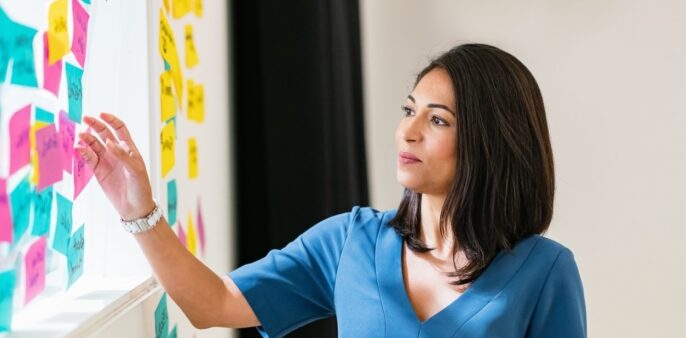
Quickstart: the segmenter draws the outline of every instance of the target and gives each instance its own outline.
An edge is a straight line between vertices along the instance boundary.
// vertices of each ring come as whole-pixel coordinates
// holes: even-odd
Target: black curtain
[[[330,216],[351,210],[354,205],[368,205],[368,199],[364,137],[358,1],[345,0],[304,0],[290,1],[233,0],[230,7],[232,37],[233,111],[237,193],[238,245],[239,265],[262,258],[270,249],[283,247],[311,226]],[[336,322],[333,318],[311,324],[292,333],[288,337],[336,337]],[[259,337],[255,328],[241,330],[241,337]]]

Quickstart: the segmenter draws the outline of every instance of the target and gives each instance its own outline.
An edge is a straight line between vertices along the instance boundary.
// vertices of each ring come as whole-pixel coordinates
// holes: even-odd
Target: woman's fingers
[[[126,126],[122,120],[111,114],[102,112],[100,116],[114,131],[119,139],[125,143],[129,148],[137,153],[138,152],[137,148],[134,143]]]
[[[85,144],[78,144],[75,148],[75,150],[79,152],[84,159],[85,159],[88,166],[93,170],[95,170],[95,169],[99,163],[99,157],[91,148],[91,147]]]
[[[87,124],[97,133],[104,142],[108,139],[112,139],[115,143],[117,140],[112,132],[106,124],[99,120],[95,118],[88,116],[84,116],[83,120]]]
[[[82,132],[78,134],[80,140],[81,140],[86,143],[91,150],[99,157],[103,156],[106,149],[104,145],[97,138],[91,134],[86,132]]]

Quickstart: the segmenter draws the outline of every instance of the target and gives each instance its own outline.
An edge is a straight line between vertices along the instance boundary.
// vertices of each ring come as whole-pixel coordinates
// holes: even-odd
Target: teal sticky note
[[[166,291],[162,296],[159,302],[154,314],[155,318],[155,338],[166,338],[168,335],[168,321],[167,298]]]
[[[170,333],[168,337],[169,338],[177,338],[177,326],[176,323],[170,332]]]
[[[53,124],[55,120],[55,114],[39,107],[35,107],[35,117],[36,121],[44,122],[49,124]]]
[[[12,45],[12,53],[11,57],[13,61],[12,66],[12,75],[11,84],[33,87],[37,87],[37,81],[35,71],[35,63],[33,49],[33,40],[37,31],[30,27],[19,24],[15,22],[11,31]]]
[[[167,183],[167,195],[168,217],[169,217],[168,222],[170,226],[176,222],[177,214],[177,187],[175,179],[173,179]]]
[[[0,332],[6,332],[11,330],[12,314],[13,298],[16,280],[15,275],[15,270],[8,270],[0,273]]]
[[[11,42],[11,34],[8,34],[13,31],[13,24],[0,5],[0,83],[6,82],[5,81],[10,58],[10,51],[12,50],[10,40]]]
[[[170,69],[171,67],[170,66],[165,60],[164,62],[164,67],[165,71],[171,70]]]
[[[69,63],[66,63],[66,70],[68,94],[69,118],[76,123],[81,123],[82,115],[82,82],[83,70]]]
[[[70,237],[67,249],[67,257],[68,279],[67,289],[71,287],[75,281],[79,279],[83,274],[84,254],[84,246],[85,242],[84,233],[84,225],[81,225],[77,231]]]
[[[91,0],[82,0],[83,2],[83,3],[87,4],[91,4]]]
[[[15,243],[20,241],[21,237],[27,229],[29,224],[29,217],[33,198],[32,197],[32,191],[28,176],[25,176],[10,194],[10,199],[13,223],[13,238]]]
[[[67,250],[72,228],[72,214],[73,202],[58,193],[56,195],[57,213],[55,231],[53,242],[53,248],[64,255],[67,256]]]
[[[34,208],[34,219],[31,234],[35,236],[41,236],[47,234],[50,227],[50,219],[52,207],[53,195],[53,187],[49,186],[42,191],[34,193],[33,210]]]

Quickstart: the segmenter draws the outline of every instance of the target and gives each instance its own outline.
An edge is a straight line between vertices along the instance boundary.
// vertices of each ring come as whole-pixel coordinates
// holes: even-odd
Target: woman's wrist
[[[128,212],[120,214],[121,219],[124,221],[131,221],[147,217],[154,211],[157,206],[157,204],[154,199],[151,198],[148,202],[141,204],[141,207],[136,210],[132,210]]]

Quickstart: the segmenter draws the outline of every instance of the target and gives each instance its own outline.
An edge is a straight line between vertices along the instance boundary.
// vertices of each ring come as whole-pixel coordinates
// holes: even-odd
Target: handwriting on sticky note
[[[10,205],[9,198],[7,194],[7,182],[5,178],[0,178],[0,242],[5,242],[12,243],[12,222],[10,210]]]
[[[10,203],[12,212],[13,226],[13,241],[18,242],[21,237],[28,228],[29,222],[30,209],[32,204],[32,191],[28,176],[22,179],[10,194]]]
[[[44,31],[43,38],[44,45],[43,62],[43,88],[54,94],[55,96],[59,96],[59,90],[61,82],[61,79],[63,64],[61,60],[56,61],[52,64],[49,63],[49,42],[48,33]]]
[[[86,55],[87,39],[87,34],[89,18],[89,14],[85,10],[78,0],[72,0],[73,26],[73,40],[71,50],[79,64],[84,68]]]
[[[166,338],[168,334],[168,321],[167,296],[165,291],[162,296],[156,308],[154,313],[155,323],[155,338]]]
[[[185,25],[185,49],[186,63],[186,67],[191,68],[198,64],[199,61],[194,42],[193,35],[193,29],[192,25]]]
[[[167,184],[167,194],[168,218],[168,223],[171,225],[176,222],[177,212],[177,187],[176,180],[172,179]]]
[[[39,175],[37,190],[41,190],[52,184],[56,183],[62,179],[63,166],[62,161],[62,153],[59,135],[53,123],[36,131],[36,148],[38,157]]]
[[[33,208],[34,210],[33,225],[31,233],[32,235],[37,236],[47,235],[49,230],[53,197],[53,188],[51,186],[39,192],[37,190],[34,194]]]
[[[12,77],[11,81],[13,84],[32,87],[37,87],[37,81],[35,73],[35,63],[33,49],[33,41],[37,31],[30,27],[15,23],[14,26],[14,42],[12,50],[13,52],[12,57],[13,61],[12,70]]]
[[[74,194],[73,199],[75,200],[80,194],[92,177],[93,175],[92,169],[88,166],[86,160],[79,152],[72,149],[73,155],[73,169],[72,171],[74,187]],[[80,141],[79,144],[85,144]]]
[[[11,269],[0,273],[0,332],[9,331],[11,327],[12,317],[13,297],[15,289],[15,283],[16,279],[15,270]]]
[[[173,32],[166,18],[162,9],[160,9],[160,21],[159,44],[160,52],[165,62],[169,64],[175,91],[178,103],[181,106],[183,95],[183,80],[180,63],[176,46]]]
[[[195,138],[189,138],[188,143],[188,148],[189,178],[192,179],[197,178],[198,174],[198,152],[197,143]]]
[[[73,223],[72,218],[72,214],[73,202],[57,192],[56,196],[57,208],[56,224],[52,248],[66,256],[68,244],[70,237]]]
[[[188,119],[200,123],[204,121],[204,90],[203,85],[195,83],[192,79],[187,81],[188,93],[187,97],[188,103],[187,107]]]
[[[31,110],[31,106],[28,105],[15,112],[12,116],[9,123],[10,147],[10,174],[14,173],[19,169],[29,163],[30,159],[30,132]]]
[[[45,286],[46,266],[45,262],[46,252],[46,237],[40,237],[35,241],[33,242],[24,257],[24,265],[26,273],[25,286],[25,304],[29,303],[34,297],[44,290]]]
[[[176,115],[176,109],[173,92],[172,91],[172,75],[171,71],[165,71],[160,75],[161,107],[161,121],[166,121],[172,118]]]
[[[48,22],[49,54],[49,63],[52,64],[66,55],[69,51],[69,36],[67,20],[67,0],[55,0],[50,6],[48,14]]]
[[[85,244],[84,231],[84,225],[81,225],[75,233],[71,236],[68,244],[67,253],[68,284],[66,288],[70,288],[83,274],[84,260],[84,248]]]
[[[193,223],[193,219],[191,214],[189,212],[188,218],[188,222],[186,238],[187,249],[194,255],[196,255],[197,239],[195,227]]]
[[[82,113],[82,82],[83,70],[66,62],[67,87],[68,91],[68,96],[69,116],[71,120],[77,123],[81,123]]]
[[[162,163],[161,167],[162,173],[162,177],[165,177],[174,166],[175,162],[175,124],[173,121],[168,123],[162,128],[161,133],[161,159]]]
[[[67,113],[63,111],[60,111],[59,116],[59,134],[62,156],[63,169],[69,173],[72,173],[73,163],[73,159],[75,136],[75,123],[69,118]]]

